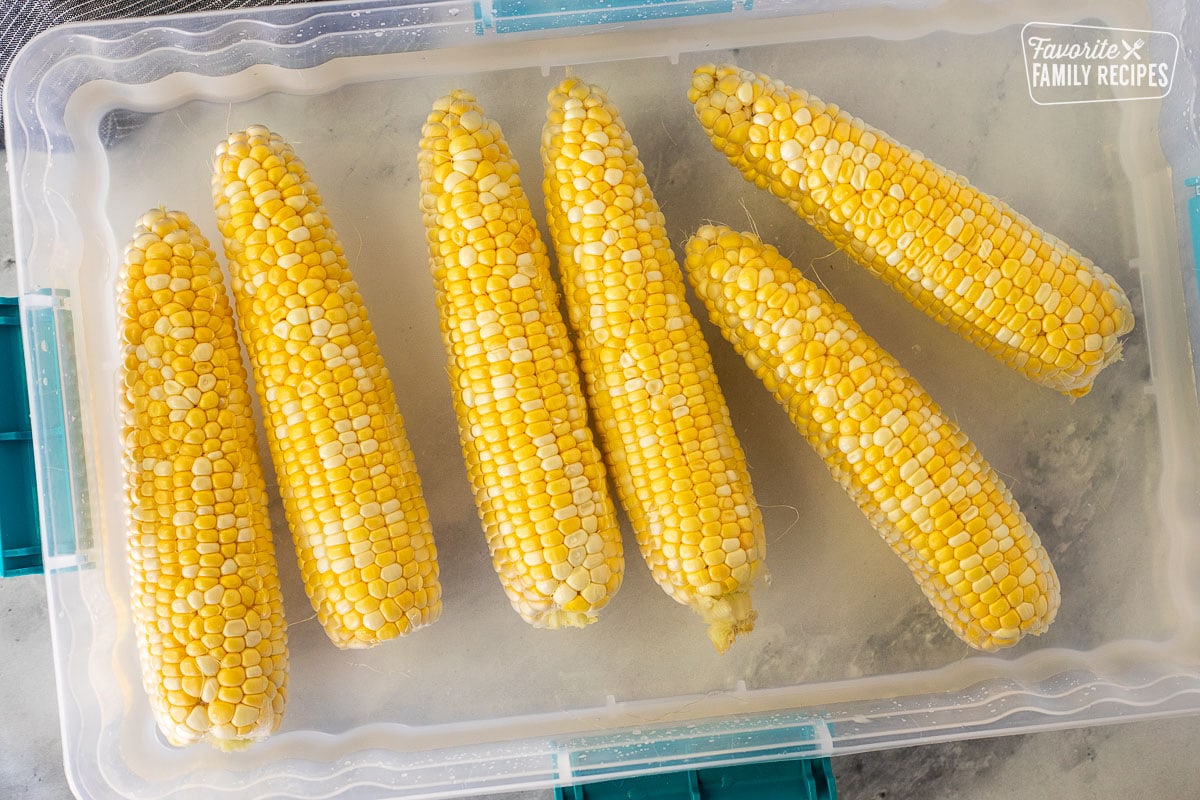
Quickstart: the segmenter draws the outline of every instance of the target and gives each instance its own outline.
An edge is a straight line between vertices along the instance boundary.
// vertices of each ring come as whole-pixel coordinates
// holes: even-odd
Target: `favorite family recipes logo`
[[[1179,48],[1178,38],[1169,32],[1036,22],[1030,22],[1023,27],[1021,36],[1030,96],[1037,104],[1061,104],[1163,98],[1170,92]]]

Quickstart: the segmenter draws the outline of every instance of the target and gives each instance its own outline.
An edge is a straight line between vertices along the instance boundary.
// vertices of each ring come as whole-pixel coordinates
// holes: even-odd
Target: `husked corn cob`
[[[955,423],[949,419],[899,363],[859,328],[847,311],[756,236],[705,225],[687,244],[686,266],[690,280],[721,331],[788,412],[794,423],[881,535],[908,566],[930,602],[955,633],[974,648],[990,651],[1015,644],[1025,634],[1041,634],[1053,620],[1059,605],[1059,582],[1046,552],[1005,485]]]
[[[599,429],[605,455],[643,556],[658,584],[679,602],[693,608],[709,626],[709,636],[722,653],[740,633],[751,631],[755,618],[750,596],[751,583],[761,571],[766,541],[742,449],[736,437],[702,332],[686,303],[684,279],[668,240],[663,216],[653,196],[636,149],[615,105],[597,88],[570,77],[551,92],[542,142],[546,207],[589,398]]]
[[[494,565],[513,608],[531,625],[549,629],[592,623],[621,585],[624,567],[620,534],[601,456],[587,424],[587,410],[548,257],[519,178],[518,167],[496,122],[486,118],[471,94],[457,90],[436,102],[423,128],[419,154],[421,202],[463,453]]]
[[[1121,356],[1120,337],[1132,330],[1134,319],[1129,300],[1113,278],[1063,242],[1041,230],[998,199],[978,191],[963,178],[939,166],[837,107],[768,77],[734,67],[706,65],[696,69],[688,95],[696,115],[714,145],[751,182],[779,197],[820,233],[921,310],[1035,382],[1077,398],[1087,393],[1101,369]]]
[[[185,213],[155,209],[143,214],[125,251],[119,293],[122,358],[123,455],[133,619],[144,683],[157,725],[171,743],[182,746],[204,740],[225,750],[265,738],[279,727],[286,703],[288,654],[284,613],[248,389],[233,317],[220,270],[207,241]]]
[[[254,126],[230,135],[216,150],[212,195],[231,268],[238,317],[264,414],[267,437],[306,592],[329,639],[340,648],[366,648],[433,622],[441,613],[441,595],[436,549],[414,459],[390,380],[358,289],[314,183],[289,144],[263,126]]]

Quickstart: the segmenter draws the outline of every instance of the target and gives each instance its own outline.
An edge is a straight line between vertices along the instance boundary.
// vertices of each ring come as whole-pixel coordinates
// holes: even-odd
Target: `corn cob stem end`
[[[557,609],[544,615],[537,626],[550,630],[558,630],[566,628],[584,628],[597,620],[598,616],[594,613]]]
[[[384,637],[362,639],[331,635],[327,631],[327,635],[331,643],[339,650],[366,650],[372,648],[386,640]],[[395,635],[385,637],[388,639],[395,638]]]
[[[701,617],[708,625],[708,636],[719,653],[724,655],[739,635],[750,633],[754,628],[754,624],[757,618],[757,612],[752,609],[750,592],[738,591],[715,600],[711,604],[697,610]]]
[[[208,740],[211,745],[222,752],[236,752],[245,750],[251,746],[257,739],[242,738],[236,739],[226,739],[222,738],[208,737]]]

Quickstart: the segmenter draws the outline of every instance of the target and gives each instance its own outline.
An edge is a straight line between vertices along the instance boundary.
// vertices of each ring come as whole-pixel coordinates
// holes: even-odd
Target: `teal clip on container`
[[[830,758],[811,759],[797,759],[661,773],[631,778],[555,788],[555,800],[838,800]]]
[[[78,459],[82,436],[77,386],[60,381],[63,368],[74,369],[73,329],[65,291],[40,291],[24,295],[22,303],[15,297],[0,297],[0,474],[5,477],[0,483],[0,578],[55,571],[70,571],[85,565],[92,544],[86,480],[67,467]],[[32,373],[26,371],[25,351],[41,352],[43,357],[32,359]],[[29,387],[31,383],[42,388],[31,411]],[[42,458],[40,475],[35,453]],[[22,305],[27,325],[22,327]],[[36,431],[33,424],[34,417],[40,422]]]
[[[42,563],[32,429],[28,399],[18,300],[12,297],[0,297],[0,474],[6,476],[0,482],[0,577],[11,577],[42,572]]]

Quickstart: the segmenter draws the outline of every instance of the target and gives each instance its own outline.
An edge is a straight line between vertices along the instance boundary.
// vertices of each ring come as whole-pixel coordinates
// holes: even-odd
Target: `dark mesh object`
[[[0,89],[2,89],[12,59],[23,44],[39,33],[54,25],[76,21],[139,17],[246,7],[253,6],[257,7],[289,4],[298,0],[0,0]],[[121,124],[134,121],[113,117],[105,120],[105,124],[114,128],[103,132],[105,140],[119,139]],[[3,147],[3,109],[0,107],[0,147]]]

